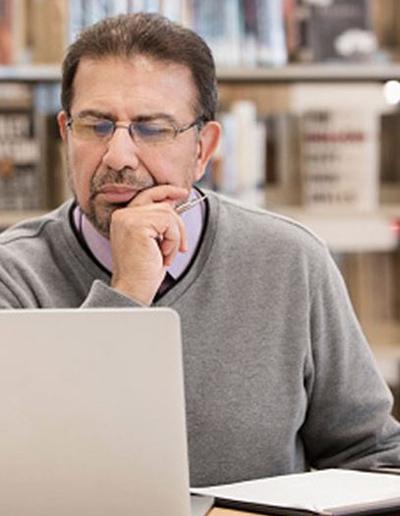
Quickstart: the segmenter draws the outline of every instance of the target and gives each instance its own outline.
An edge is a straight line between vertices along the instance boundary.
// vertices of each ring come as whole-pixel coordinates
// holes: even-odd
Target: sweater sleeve
[[[103,282],[99,280],[95,280],[86,298],[80,308],[125,308],[142,307],[144,305],[126,296],[107,285]]]
[[[311,342],[309,368],[306,380],[306,385],[309,399],[309,407],[302,433],[308,456],[312,467],[320,468],[337,467],[364,469],[382,466],[400,466],[400,424],[391,416],[392,398],[389,390],[377,369],[372,353],[356,318],[343,280],[330,256],[323,267],[319,283],[312,300],[310,312],[310,328]]]

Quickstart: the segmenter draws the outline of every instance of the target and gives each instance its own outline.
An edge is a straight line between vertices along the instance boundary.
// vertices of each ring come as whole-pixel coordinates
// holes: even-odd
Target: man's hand
[[[171,265],[177,253],[187,251],[187,241],[185,227],[180,217],[173,209],[178,202],[183,202],[188,196],[188,190],[170,185],[161,185],[143,191],[134,198],[127,207],[116,210],[112,215],[110,233],[113,262],[113,274],[111,282],[112,287],[130,297],[145,304],[150,305],[165,276],[166,268]]]

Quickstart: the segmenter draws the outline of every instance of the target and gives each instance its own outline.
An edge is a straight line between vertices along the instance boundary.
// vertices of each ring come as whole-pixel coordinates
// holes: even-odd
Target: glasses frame
[[[115,132],[118,128],[122,128],[127,130],[132,140],[137,144],[144,141],[139,138],[138,142],[135,138],[135,125],[141,122],[133,121],[128,124],[125,124],[121,122],[116,122],[109,120],[113,125],[113,129],[111,133],[103,138],[94,136],[92,141],[102,141],[108,142],[114,136]],[[181,127],[175,126],[177,125],[170,121],[169,122],[174,131],[172,138],[164,141],[164,143],[171,142],[175,140],[179,134],[181,134],[189,130],[194,127],[201,129],[207,121],[204,115],[200,115],[192,122],[188,124]],[[73,123],[77,120],[68,113],[68,118],[66,123],[66,127],[73,132]],[[86,141],[91,141],[89,139]]]

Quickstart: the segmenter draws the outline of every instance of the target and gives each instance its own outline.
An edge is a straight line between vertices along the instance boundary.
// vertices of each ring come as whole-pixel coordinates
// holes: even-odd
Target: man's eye
[[[113,122],[104,120],[105,121],[101,121],[91,124],[91,126],[92,130],[95,135],[101,137],[109,136],[113,132],[114,128],[114,126]]]
[[[135,126],[135,131],[139,137],[150,139],[167,138],[173,134],[173,130],[170,126],[161,124],[137,123]]]

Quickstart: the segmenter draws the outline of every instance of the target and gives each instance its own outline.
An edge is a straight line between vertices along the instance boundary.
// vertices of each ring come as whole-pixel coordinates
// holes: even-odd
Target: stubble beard
[[[95,173],[90,180],[89,194],[89,198],[87,202],[87,207],[83,207],[79,202],[75,187],[72,178],[73,174],[70,166],[68,163],[68,182],[75,199],[81,210],[87,218],[100,234],[109,239],[112,215],[114,211],[125,207],[130,203],[125,203],[111,204],[113,203],[101,204],[98,203],[98,197],[99,189],[103,186],[110,183],[131,186],[138,192],[157,185],[151,176],[143,180],[137,179],[137,173],[133,170],[128,168],[118,171],[110,169],[102,173]]]

